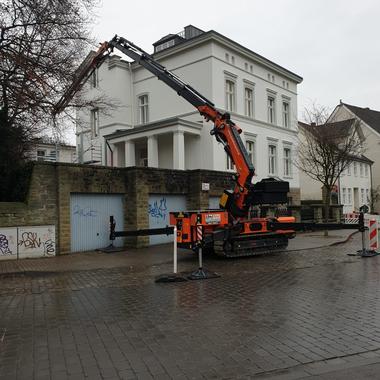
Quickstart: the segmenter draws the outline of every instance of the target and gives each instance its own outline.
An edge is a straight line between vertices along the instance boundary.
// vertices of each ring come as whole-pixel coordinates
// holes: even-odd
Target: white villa
[[[214,31],[205,32],[189,24],[180,34],[169,34],[154,43],[154,58],[213,102],[219,110],[230,112],[232,120],[243,129],[242,138],[256,169],[257,181],[270,175],[289,181],[292,192],[291,196],[295,202],[299,202],[299,174],[293,162],[297,141],[297,85],[303,81],[300,76]],[[190,169],[204,169],[226,171],[234,170],[222,147],[209,132],[213,125],[204,121],[196,109],[139,64],[125,60],[113,54],[97,69],[87,85],[87,97],[102,93],[115,100],[116,110],[109,114],[102,114],[97,107],[87,112],[79,111],[77,117],[77,146],[79,162],[93,164],[123,167],[134,166],[143,166],[183,170]]]

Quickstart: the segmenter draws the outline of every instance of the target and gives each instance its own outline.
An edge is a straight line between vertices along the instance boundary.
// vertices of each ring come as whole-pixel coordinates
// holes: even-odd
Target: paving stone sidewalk
[[[103,268],[108,268],[127,267],[145,269],[145,268],[171,262],[172,260],[172,245],[169,244],[142,249],[128,249],[122,252],[114,254],[107,254],[100,251],[76,254],[65,255],[54,257],[35,259],[12,260],[0,261],[0,275],[29,272],[54,272],[83,270]],[[289,240],[288,252],[296,250],[305,250],[328,246],[344,242],[354,233],[352,230],[338,230],[330,232],[328,237],[324,237],[323,232],[317,232],[299,233],[296,238]],[[186,250],[179,250],[179,261],[186,260],[193,255]]]
[[[0,379],[249,379],[253,378],[296,379],[314,376],[318,378],[350,378],[351,374],[368,376],[376,371],[380,362],[380,257],[364,258],[346,255],[360,248],[360,236],[354,235],[347,243],[319,249],[307,249],[237,260],[205,259],[205,266],[222,274],[218,279],[170,284],[154,284],[155,275],[171,271],[170,246],[152,249],[144,253],[140,249],[109,255],[97,253],[42,260],[27,260],[49,263],[26,266],[23,271],[0,275]],[[197,267],[196,258],[181,251],[179,266],[182,271],[191,271]]]

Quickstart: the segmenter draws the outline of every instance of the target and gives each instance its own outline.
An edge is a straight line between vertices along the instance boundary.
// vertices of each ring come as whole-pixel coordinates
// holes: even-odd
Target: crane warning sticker
[[[206,214],[205,217],[205,223],[208,224],[219,224],[221,221],[221,215],[219,214]]]

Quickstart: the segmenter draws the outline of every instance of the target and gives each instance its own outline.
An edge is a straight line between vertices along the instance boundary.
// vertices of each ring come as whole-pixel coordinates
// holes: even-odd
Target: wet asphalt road
[[[149,251],[138,250],[110,255],[83,255],[70,266],[70,259],[50,259],[30,264],[27,270],[0,276],[0,379],[235,379],[266,378],[297,379],[310,377],[331,379],[364,378],[377,378],[380,360],[380,256],[366,259],[346,255],[359,249],[360,237],[356,235],[348,243],[332,247],[291,252],[237,260],[205,259],[205,267],[222,275],[216,279],[169,284],[154,284],[154,276],[171,271],[170,248],[164,247]],[[179,269],[188,272],[196,268],[196,259],[191,255],[180,253]]]

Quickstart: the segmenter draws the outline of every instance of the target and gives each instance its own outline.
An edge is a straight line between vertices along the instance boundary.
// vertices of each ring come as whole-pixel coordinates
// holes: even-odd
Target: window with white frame
[[[358,172],[357,174],[357,163],[355,160],[353,163],[353,172],[354,176],[357,176]]]
[[[235,165],[234,165],[232,160],[228,154],[226,152],[226,169],[229,170],[235,170]]]
[[[347,204],[347,201],[346,188],[343,188],[342,191],[342,201],[343,205]]]
[[[91,126],[92,137],[97,137],[99,134],[99,109],[96,108],[91,110],[90,120]]]
[[[234,65],[235,65],[235,57],[233,56],[231,56],[231,64]]]
[[[255,142],[251,140],[247,140],[246,143],[246,149],[250,160],[253,165],[255,165]]]
[[[43,161],[45,160],[46,152],[45,150],[37,150],[37,161]]]
[[[347,202],[350,206],[352,203],[352,188],[348,188],[347,191]]]
[[[273,175],[277,174],[277,146],[273,144],[269,144],[271,145],[268,145],[268,171],[269,175]]]
[[[228,78],[225,82],[226,100],[226,110],[229,111],[235,111],[236,99],[236,93],[235,82],[229,79]]]
[[[364,205],[366,203],[365,196],[365,189],[362,188],[361,191],[361,205]]]
[[[364,173],[363,163],[360,163],[359,166],[359,172],[361,177],[363,177]]]
[[[283,151],[284,172],[284,176],[289,177],[292,175],[292,171],[291,152],[291,148],[289,147],[285,147]]]
[[[369,173],[368,169],[368,165],[366,164],[364,164],[365,176],[366,177],[368,177],[368,171]]]
[[[149,120],[149,101],[147,93],[138,97],[138,101],[139,119],[139,123],[144,124],[148,122]]]
[[[268,123],[273,124],[275,124],[275,97],[273,96],[268,96],[267,101],[268,120]]]
[[[229,61],[229,54],[227,53],[225,53],[225,59],[228,63]]]
[[[366,189],[366,204],[370,204],[370,200],[371,202],[370,198],[369,189]]]
[[[289,114],[290,114],[289,110],[290,110],[289,102],[287,101],[283,101],[282,104],[282,115],[283,127],[288,128],[290,128],[290,119]]]
[[[94,88],[98,87],[99,84],[98,69],[94,69],[92,73],[91,72],[90,82],[92,87]]]
[[[249,87],[245,87],[244,91],[245,99],[245,116],[252,118],[253,116],[253,89]]]
[[[351,163],[348,163],[346,168],[347,172],[347,175],[351,175]]]

